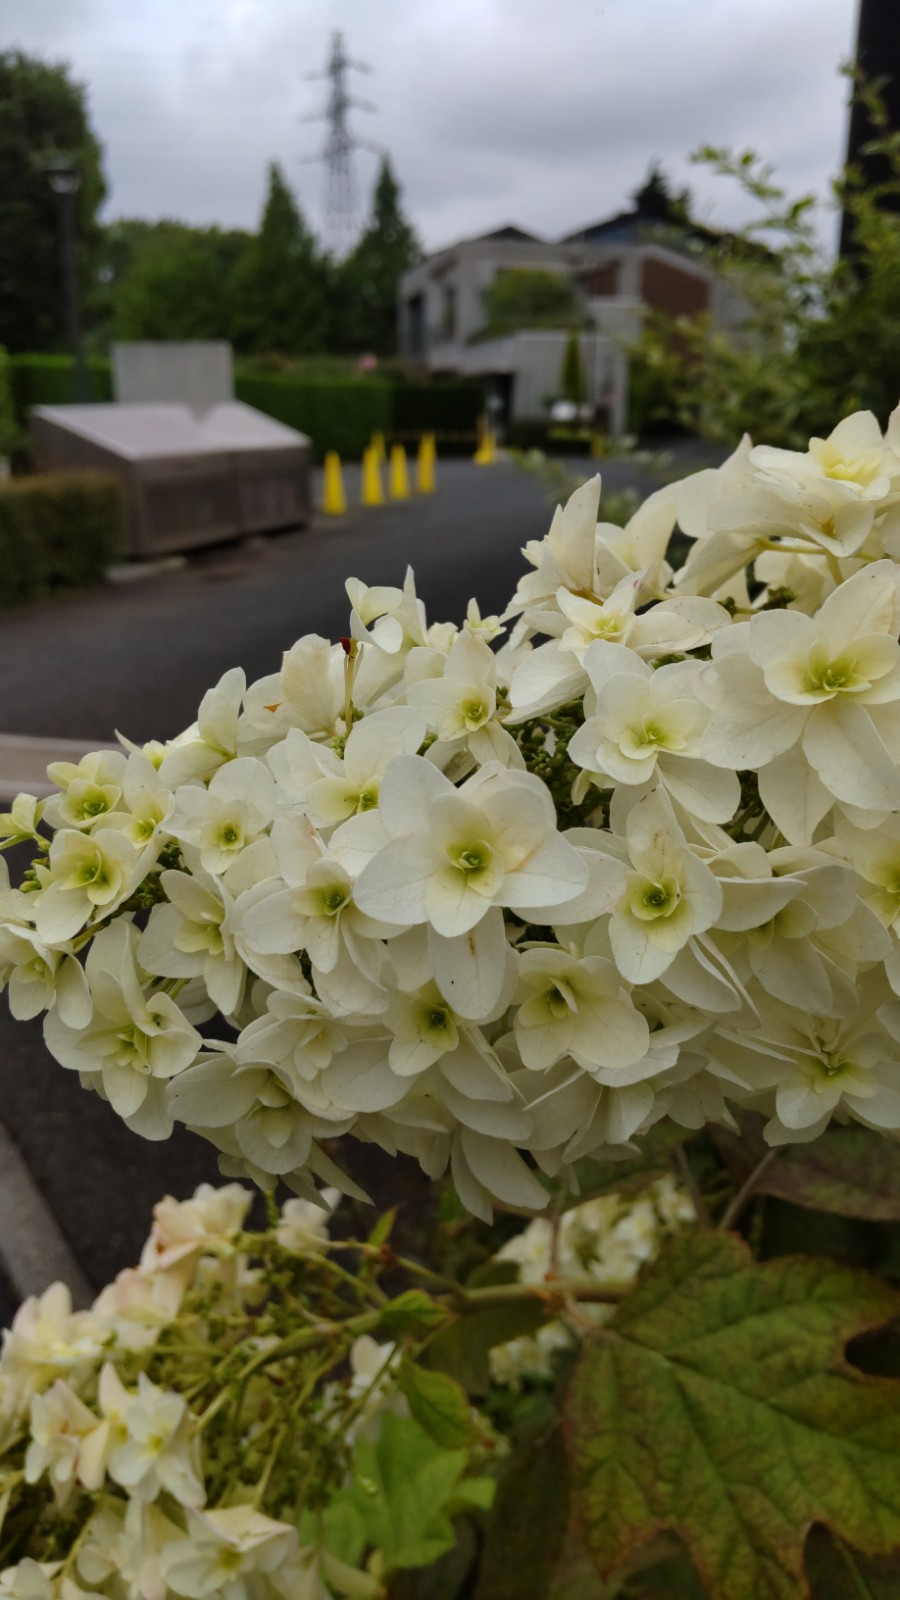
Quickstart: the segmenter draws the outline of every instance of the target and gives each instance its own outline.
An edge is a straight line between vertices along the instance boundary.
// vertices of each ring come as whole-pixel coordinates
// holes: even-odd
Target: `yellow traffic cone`
[[[384,495],[377,449],[373,442],[363,453],[362,468],[362,503],[365,508],[384,505]]]
[[[384,434],[380,431],[375,431],[372,435],[369,447],[375,451],[376,459],[379,466],[384,464],[386,460],[386,452]]]
[[[430,493],[435,491],[435,466],[436,452],[435,437],[433,433],[426,433],[421,436],[417,460],[417,488],[419,493]]]
[[[392,446],[390,458],[390,484],[389,491],[392,499],[404,499],[409,497],[410,493],[405,449],[402,445],[396,444]]]
[[[342,477],[340,459],[336,451],[327,451],[324,460],[324,478],[322,508],[323,514],[336,516],[345,515],[347,508]]]
[[[496,458],[496,447],[493,433],[490,428],[485,428],[481,441],[473,459],[475,463],[484,466],[493,464]]]

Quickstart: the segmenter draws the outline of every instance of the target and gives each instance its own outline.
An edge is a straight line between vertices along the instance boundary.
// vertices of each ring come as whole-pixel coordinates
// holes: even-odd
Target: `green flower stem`
[[[381,1311],[371,1311],[349,1318],[344,1322],[321,1322],[314,1327],[301,1329],[282,1340],[279,1344],[261,1352],[245,1367],[241,1375],[242,1382],[264,1366],[305,1349],[313,1348],[319,1343],[339,1337],[354,1339],[360,1335],[374,1331],[381,1323]]]
[[[463,1315],[487,1309],[532,1301],[537,1301],[552,1310],[571,1301],[586,1303],[617,1304],[626,1296],[632,1286],[624,1284],[620,1286],[602,1285],[591,1279],[570,1279],[561,1278],[542,1284],[502,1284],[472,1289],[464,1289],[453,1296],[448,1309]]]

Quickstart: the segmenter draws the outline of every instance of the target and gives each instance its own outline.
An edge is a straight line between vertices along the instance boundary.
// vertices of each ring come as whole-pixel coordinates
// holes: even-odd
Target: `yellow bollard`
[[[392,499],[404,499],[409,497],[410,493],[405,449],[402,445],[396,444],[392,446],[390,458],[390,477],[389,492]]]
[[[421,436],[417,460],[417,490],[421,493],[432,493],[435,489],[435,468],[436,452],[435,437],[433,433],[426,433]]]
[[[604,457],[606,452],[605,445],[605,434],[598,432],[591,432],[590,454],[592,459],[600,459]]]
[[[384,434],[380,431],[375,431],[372,435],[370,443],[370,448],[374,450],[377,462],[379,466],[383,465],[386,460],[386,452]]]
[[[324,460],[324,478],[322,508],[323,514],[336,516],[345,515],[347,508],[342,477],[340,459],[336,451],[327,451]]]
[[[364,450],[362,462],[362,504],[365,508],[384,505],[384,495],[377,449],[374,443]]]

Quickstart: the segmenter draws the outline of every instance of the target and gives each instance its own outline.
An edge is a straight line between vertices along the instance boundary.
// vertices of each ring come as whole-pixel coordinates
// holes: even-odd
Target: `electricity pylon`
[[[332,35],[330,58],[325,71],[306,74],[309,78],[330,80],[330,93],[325,111],[304,120],[325,120],[329,126],[321,156],[311,158],[325,163],[324,210],[324,230],[327,243],[338,258],[347,255],[355,242],[359,226],[357,194],[353,166],[353,151],[360,148],[377,149],[375,145],[354,137],[349,125],[349,112],[352,108],[371,111],[378,109],[368,101],[351,98],[348,87],[349,69],[365,72],[373,71],[368,65],[350,59],[346,53],[342,32],[336,29]]]

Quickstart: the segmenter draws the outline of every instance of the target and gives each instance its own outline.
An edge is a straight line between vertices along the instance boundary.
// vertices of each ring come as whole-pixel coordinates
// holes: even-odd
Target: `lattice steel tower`
[[[324,206],[324,230],[327,242],[337,257],[347,255],[355,242],[359,226],[358,203],[352,157],[355,149],[376,147],[353,136],[349,126],[348,114],[351,108],[373,111],[377,108],[369,102],[352,98],[348,89],[348,73],[350,69],[371,73],[371,66],[350,59],[346,53],[342,32],[336,29],[332,35],[330,59],[324,72],[307,74],[309,78],[328,79],[330,83],[329,103],[323,113],[314,115],[306,120],[325,120],[329,127],[320,158],[325,164]]]

